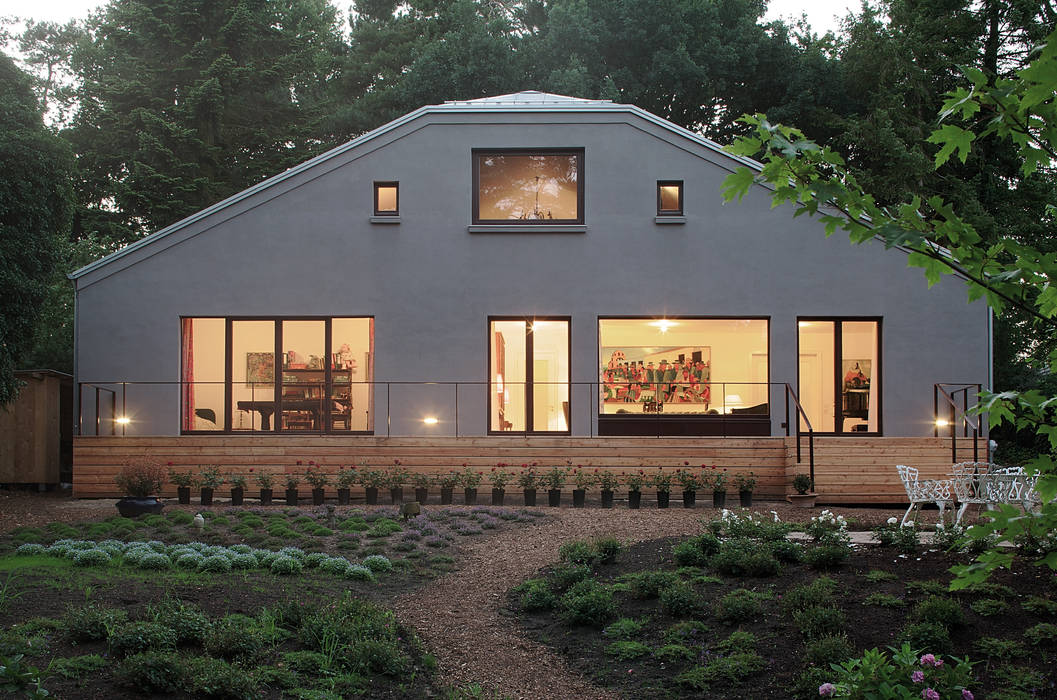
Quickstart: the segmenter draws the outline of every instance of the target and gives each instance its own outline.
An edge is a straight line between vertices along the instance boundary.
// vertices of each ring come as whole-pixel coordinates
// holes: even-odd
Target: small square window
[[[399,216],[399,182],[374,182],[374,216]]]
[[[683,216],[683,181],[658,181],[657,186],[657,216]]]

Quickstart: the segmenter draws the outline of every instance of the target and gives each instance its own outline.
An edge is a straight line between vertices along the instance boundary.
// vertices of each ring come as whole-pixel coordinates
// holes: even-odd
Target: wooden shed
[[[0,409],[0,484],[27,484],[52,485],[72,481],[72,376],[52,370],[16,371],[16,377],[24,383],[17,400]]]

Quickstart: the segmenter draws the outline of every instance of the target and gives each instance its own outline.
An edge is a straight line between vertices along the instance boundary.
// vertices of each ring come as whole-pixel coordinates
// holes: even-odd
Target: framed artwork
[[[857,389],[869,389],[871,380],[871,360],[860,359],[858,360],[842,360],[842,371],[844,387],[845,391]]]
[[[711,401],[711,346],[680,347],[601,347],[600,368],[603,403],[673,403],[700,404],[706,411]]]
[[[248,352],[246,355],[247,366],[246,371],[246,380],[247,384],[261,383],[274,383],[275,375],[275,356],[273,352]]]

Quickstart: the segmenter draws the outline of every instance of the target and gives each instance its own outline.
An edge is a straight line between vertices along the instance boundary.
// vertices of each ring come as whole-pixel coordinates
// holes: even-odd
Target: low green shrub
[[[1026,611],[1041,616],[1057,616],[1057,602],[1048,598],[1036,596],[1031,596],[1026,599],[1021,601],[1020,605]]]
[[[184,670],[182,658],[174,653],[149,651],[130,656],[117,664],[114,670],[114,675],[118,682],[142,693],[168,693],[180,689]]]
[[[220,555],[214,555],[203,558],[199,563],[198,570],[201,572],[210,572],[223,573],[230,572],[232,568],[231,560],[224,556]]]
[[[42,544],[34,543],[28,543],[20,545],[14,553],[19,556],[38,556],[43,554],[46,552],[46,548]]]
[[[728,654],[732,652],[750,652],[755,651],[757,643],[757,637],[750,632],[738,629],[734,631],[726,638],[720,641],[713,646],[713,650],[723,654]]]
[[[699,645],[704,643],[707,639],[709,635],[708,627],[702,622],[695,620],[678,622],[671,626],[665,631],[663,639],[668,644],[682,644]]]
[[[614,562],[619,554],[623,547],[622,543],[616,538],[607,536],[595,539],[592,544],[597,555],[599,564],[610,564]]]
[[[110,651],[116,655],[125,656],[147,651],[161,651],[173,648],[176,644],[176,634],[168,627],[155,622],[142,621],[122,624],[114,629],[108,638],[108,644]]]
[[[755,592],[744,589],[737,589],[727,594],[713,605],[713,614],[719,619],[729,623],[733,623],[752,620],[760,617],[763,613],[762,601],[764,597]]]
[[[81,608],[70,609],[63,618],[63,626],[69,639],[76,642],[100,641],[108,638],[112,629],[125,622],[127,614],[124,610],[91,606],[86,606]]]
[[[207,632],[203,641],[203,646],[206,652],[212,656],[231,660],[236,659],[250,659],[264,647],[265,643],[264,636],[252,620],[241,615],[230,615],[214,623]]]
[[[592,573],[590,568],[582,564],[567,563],[555,566],[546,577],[549,584],[556,593],[563,593],[577,583],[591,577]]]
[[[269,568],[273,574],[282,575],[293,575],[300,574],[303,569],[303,565],[300,560],[291,556],[281,555],[273,559]]]
[[[142,569],[149,570],[167,570],[172,568],[172,562],[170,558],[164,554],[154,552],[145,555],[140,558],[137,566]]]
[[[669,571],[645,571],[623,576],[617,580],[629,583],[631,596],[638,599],[649,599],[656,598],[661,590],[679,581],[677,574]]]
[[[253,675],[237,665],[229,664],[225,660],[207,657],[190,657],[186,662],[184,678],[185,689],[195,698],[221,698],[231,700],[250,700],[259,696],[259,688]]]
[[[375,520],[367,531],[367,536],[373,538],[378,538],[387,537],[398,532],[404,531],[398,522],[388,518],[382,517]]]
[[[577,540],[564,543],[559,548],[559,557],[562,562],[577,564],[592,565],[595,561],[595,553],[593,548],[587,541],[581,540]]]
[[[653,657],[657,660],[663,663],[685,663],[693,660],[696,655],[694,651],[687,647],[679,644],[669,644],[656,649],[653,653]]]
[[[210,620],[196,605],[175,599],[167,599],[158,605],[149,609],[148,614],[152,621],[167,626],[174,632],[176,645],[196,645],[202,643],[211,625]]]
[[[751,652],[738,652],[728,656],[720,657],[713,659],[704,666],[698,666],[681,673],[676,679],[678,684],[700,691],[707,690],[710,685],[719,683],[730,684],[736,684],[747,679],[762,670],[765,666],[764,660],[756,654]]]
[[[746,576],[748,572],[745,564],[748,559],[758,553],[759,546],[754,540],[743,538],[722,541],[714,555],[709,559],[709,565],[716,570],[729,576]]]
[[[90,654],[80,656],[55,658],[49,665],[50,672],[68,679],[78,679],[107,667],[109,662],[98,654]]]
[[[984,599],[975,600],[970,603],[970,608],[976,613],[984,617],[989,617],[1001,614],[1007,612],[1010,606],[1006,601],[992,598],[982,598]]]
[[[645,627],[645,622],[641,620],[637,620],[629,618],[621,618],[608,626],[604,629],[603,633],[605,637],[613,639],[629,639],[639,636],[643,631]]]
[[[77,552],[73,558],[73,563],[77,566],[101,566],[111,563],[111,556],[106,551],[99,549],[88,549]]]
[[[645,656],[651,655],[652,649],[648,645],[635,641],[620,640],[609,644],[605,650],[605,654],[616,658],[623,661],[633,660]]]
[[[710,532],[702,535],[689,538],[673,546],[672,553],[677,563],[682,566],[692,566],[703,567],[708,565],[711,558],[720,549],[720,540]]]
[[[896,574],[875,569],[870,571],[862,577],[867,581],[873,583],[879,583],[881,582],[897,580],[899,578]]]
[[[965,617],[960,605],[956,600],[940,596],[932,595],[916,605],[911,615],[913,621],[938,623],[949,629],[960,627],[965,624]]]
[[[667,614],[674,617],[700,617],[704,611],[703,600],[690,584],[677,579],[675,582],[659,590],[658,599],[661,609]]]
[[[392,571],[393,567],[392,563],[387,557],[380,555],[370,555],[363,560],[362,565],[376,573],[382,573]]]
[[[819,570],[830,570],[838,568],[848,557],[851,553],[850,546],[835,543],[827,544],[823,543],[807,549],[804,555],[804,561],[813,568]]]
[[[804,660],[807,664],[828,668],[834,663],[840,663],[855,656],[855,651],[846,634],[833,634],[821,636],[808,642],[805,647]]]
[[[521,609],[526,612],[534,612],[553,609],[558,601],[546,579],[528,579],[513,590],[519,598],[519,604]]]
[[[613,595],[607,588],[593,579],[585,579],[573,585],[561,598],[559,602],[560,614],[565,622],[572,625],[591,626],[601,628],[611,619],[616,616],[617,608]]]
[[[1052,646],[1057,640],[1057,625],[1050,623],[1040,623],[1024,631],[1024,636],[1031,645],[1038,646]]]
[[[991,637],[983,637],[976,640],[972,645],[975,652],[990,659],[1005,660],[1011,660],[1027,656],[1028,652],[1022,643],[1014,640],[1004,640]]]
[[[952,649],[950,634],[947,627],[937,622],[919,622],[906,625],[900,636],[900,641],[907,643],[911,648],[923,650],[927,649],[935,653],[949,653]]]
[[[830,606],[821,606],[817,605],[798,610],[792,614],[795,623],[806,639],[815,639],[843,632],[847,623],[845,615],[841,609]]]
[[[376,582],[376,576],[372,570],[362,565],[350,565],[345,572],[344,577],[348,579],[357,581]]]
[[[834,595],[837,589],[837,582],[826,576],[820,576],[810,583],[796,586],[788,590],[782,598],[782,609],[787,615],[800,610],[815,606],[824,606],[831,605],[834,601]]]
[[[906,607],[906,601],[900,598],[884,593],[871,593],[863,601],[863,606],[874,606],[886,608]]]
[[[797,563],[803,560],[804,554],[804,549],[802,545],[785,539],[771,542],[769,546],[773,557],[779,562],[790,563]]]
[[[939,581],[931,580],[921,580],[917,581],[909,581],[904,585],[908,593],[920,593],[924,595],[942,596],[947,594],[949,588],[945,584]]]
[[[340,576],[345,574],[352,565],[347,559],[340,557],[328,557],[324,555],[323,559],[316,564],[320,571],[331,575]]]

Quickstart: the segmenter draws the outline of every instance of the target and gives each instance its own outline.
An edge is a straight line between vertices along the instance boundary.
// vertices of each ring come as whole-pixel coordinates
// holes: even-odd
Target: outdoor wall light
[[[131,419],[126,416],[121,416],[114,419],[115,423],[122,425],[127,425],[131,423]]]
[[[423,423],[427,425],[435,425],[440,421],[436,417],[428,416],[423,419]]]
[[[934,421],[937,428],[943,428],[949,426],[950,424],[948,420],[943,418],[938,418]]]

